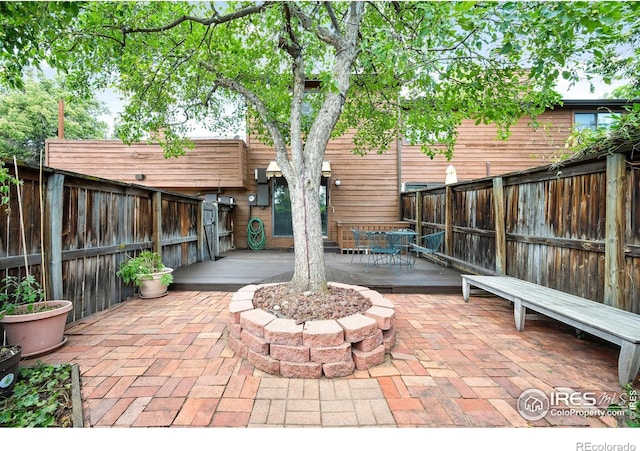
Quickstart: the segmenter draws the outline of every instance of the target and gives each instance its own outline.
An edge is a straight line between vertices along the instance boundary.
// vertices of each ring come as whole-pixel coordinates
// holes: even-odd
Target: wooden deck
[[[222,254],[222,258],[215,261],[200,262],[174,270],[174,282],[169,288],[173,291],[187,290],[210,291],[234,291],[243,286],[251,284],[288,281],[292,276],[294,253],[285,251],[259,251],[237,250]],[[367,271],[367,255],[356,255],[351,263],[351,254],[325,253],[325,262],[328,280],[336,282],[365,286],[381,292],[390,293],[455,294],[460,294],[462,282],[460,273],[454,270],[438,266],[422,258],[417,260],[412,268],[401,267],[397,275],[394,267],[390,269],[386,266],[372,267]]]

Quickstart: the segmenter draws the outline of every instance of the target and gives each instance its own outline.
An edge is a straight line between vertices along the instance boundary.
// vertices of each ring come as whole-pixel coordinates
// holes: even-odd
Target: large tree
[[[108,131],[108,124],[98,118],[108,112],[106,105],[92,96],[85,98],[78,98],[64,88],[64,81],[60,77],[48,78],[41,74],[39,77],[27,77],[22,88],[6,89],[0,88],[0,156],[13,157],[28,162],[38,164],[45,146],[45,139],[57,137],[58,129],[59,100],[67,100],[64,115],[64,134],[67,139],[105,139]]]
[[[559,77],[575,80],[586,62],[608,55],[634,26],[638,6],[630,2],[431,2],[385,1],[381,2],[94,2],[74,4],[73,19],[61,12],[59,33],[51,33],[51,23],[45,24],[46,54],[36,53],[65,71],[78,88],[90,89],[114,84],[129,100],[121,120],[124,140],[138,140],[150,131],[162,129],[167,155],[180,155],[188,119],[194,119],[216,130],[226,129],[246,113],[253,132],[272,145],[291,194],[296,267],[290,287],[296,291],[327,291],[318,196],[323,155],[328,141],[348,129],[356,129],[353,152],[385,151],[400,134],[422,144],[426,154],[442,151],[451,157],[458,124],[465,118],[498,125],[499,134],[506,137],[510,124],[526,114],[532,118],[560,99],[554,88]],[[309,79],[318,82],[311,96],[305,90]]]

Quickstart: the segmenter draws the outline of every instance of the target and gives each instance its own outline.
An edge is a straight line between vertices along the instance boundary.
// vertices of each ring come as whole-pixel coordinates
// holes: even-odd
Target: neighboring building
[[[472,121],[465,121],[460,128],[453,159],[449,162],[441,154],[432,159],[421,153],[418,146],[410,146],[400,137],[386,153],[361,156],[352,154],[352,135],[347,134],[330,142],[325,152],[326,170],[323,177],[323,207],[327,240],[337,241],[337,222],[397,221],[400,215],[399,196],[402,189],[443,185],[447,168],[453,164],[459,181],[523,170],[555,161],[565,150],[565,142],[574,126],[597,127],[610,120],[611,113],[620,113],[626,102],[619,100],[565,100],[563,106],[547,111],[538,117],[539,128],[533,129],[525,117],[511,128],[511,136],[507,141],[498,140],[494,126],[475,125]],[[265,225],[266,248],[287,248],[293,244],[285,180],[278,176],[274,150],[250,137],[246,140],[194,140],[195,148],[178,158],[165,159],[159,146],[143,143],[128,146],[117,140],[91,141],[48,140],[46,144],[46,165],[53,168],[199,196],[222,196],[234,199],[236,248],[247,248],[247,226],[252,217],[260,218]]]

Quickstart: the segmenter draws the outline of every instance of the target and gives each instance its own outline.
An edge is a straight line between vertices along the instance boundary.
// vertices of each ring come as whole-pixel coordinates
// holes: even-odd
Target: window
[[[608,112],[578,112],[574,113],[574,123],[577,130],[582,130],[589,129],[594,130],[601,129],[608,129],[615,122],[616,118],[620,116],[620,113],[614,113],[606,111]]]
[[[410,181],[408,182],[403,182],[401,186],[401,191],[406,192],[425,189],[432,188],[441,187],[445,184],[441,182],[420,182]]]
[[[288,185],[284,177],[273,177],[273,236],[293,236],[293,232],[291,210],[291,203]],[[327,215],[328,195],[327,183],[328,179],[326,177],[322,177],[319,196],[319,200],[321,212],[322,227],[323,235],[328,237],[328,231],[327,227],[328,221]]]

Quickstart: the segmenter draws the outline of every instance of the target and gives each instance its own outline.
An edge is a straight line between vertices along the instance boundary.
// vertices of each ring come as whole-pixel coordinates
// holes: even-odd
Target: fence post
[[[220,251],[220,247],[219,218],[220,204],[216,201],[215,206],[213,213],[213,224],[212,228],[213,232],[213,237],[214,247],[213,245],[214,253],[213,259],[214,261],[219,257]]]
[[[62,209],[63,201],[65,175],[54,173],[47,177],[45,221],[47,232],[45,236],[45,242],[43,251],[47,261],[42,261],[43,269],[48,266],[47,288],[45,287],[50,295],[49,299],[64,299],[62,267],[62,217],[63,213]]]
[[[445,245],[445,254],[450,256],[454,256],[453,241],[453,210],[454,212],[453,203],[454,202],[453,195],[453,190],[451,186],[447,186],[445,189]]]
[[[606,169],[606,213],[605,236],[605,263],[604,286],[604,304],[623,309],[629,308],[624,301],[624,282],[625,256],[624,252],[626,215],[625,214],[625,195],[626,175],[625,154],[618,153],[607,156]]]
[[[204,217],[204,201],[200,201],[198,205],[197,220],[197,226],[196,224],[197,232],[197,257],[198,261],[204,261],[204,248],[205,239],[204,235],[206,231],[205,232]]]
[[[415,201],[416,205],[415,218],[416,223],[415,229],[419,236],[423,235],[422,228],[422,191],[415,191],[416,200]]]
[[[152,195],[152,225],[153,229],[152,232],[153,250],[161,254],[162,252],[162,195],[160,191],[155,191]]]
[[[505,211],[504,198],[503,179],[500,177],[495,177],[493,181],[494,218],[495,226],[495,270],[498,275],[506,275],[506,243],[505,220]]]

